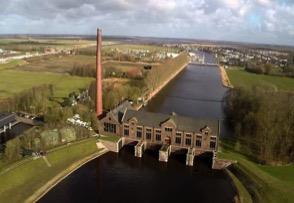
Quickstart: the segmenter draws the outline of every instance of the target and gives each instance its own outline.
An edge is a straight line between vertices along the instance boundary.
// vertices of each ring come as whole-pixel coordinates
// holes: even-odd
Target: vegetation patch
[[[0,202],[22,202],[50,180],[72,164],[98,151],[95,138],[91,138],[68,146],[62,147],[53,151],[47,155],[47,158],[52,167],[49,167],[42,158],[34,160],[30,160],[0,175]]]
[[[113,142],[117,142],[120,138],[119,136],[113,135],[101,135],[100,134],[99,139],[102,140]]]
[[[72,76],[63,74],[49,73],[31,72],[25,71],[7,70],[5,71],[1,71],[0,95],[0,99],[1,99],[13,96],[15,94],[31,88],[35,86],[46,84],[52,84],[55,89],[55,97],[67,97],[69,93],[77,90],[81,88],[85,88],[89,86],[89,85],[93,80],[92,78]]]
[[[233,169],[230,170],[246,189],[249,192],[253,202],[270,203],[280,203],[291,202],[294,198],[294,194],[290,191],[294,191],[294,184],[293,180],[289,179],[285,179],[277,174],[283,174],[283,176],[291,177],[294,172],[294,166],[290,165],[286,167],[275,166],[261,165],[252,160],[246,156],[235,150],[234,142],[231,140],[221,140],[221,150],[218,154],[218,157],[231,160],[236,160],[237,162]]]
[[[264,85],[271,86],[277,89],[281,90],[290,91],[294,91],[294,79],[292,78],[276,76],[264,75],[259,74],[251,73],[248,72],[243,69],[239,69],[233,68],[235,69],[228,69],[226,70],[228,74],[229,78],[231,82],[234,87],[241,87],[250,88],[256,85]]]

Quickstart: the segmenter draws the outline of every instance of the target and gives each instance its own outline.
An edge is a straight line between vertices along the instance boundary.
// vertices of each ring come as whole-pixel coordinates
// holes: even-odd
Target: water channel
[[[124,147],[119,154],[112,153],[108,153],[86,164],[65,179],[45,195],[39,202],[45,203],[54,202],[97,202],[106,203],[127,202],[153,203],[176,202],[211,202],[228,203],[232,202],[236,192],[229,178],[224,171],[218,171],[210,169],[210,161],[205,157],[198,157],[194,167],[185,167],[185,154],[173,154],[167,163],[162,163],[158,162],[158,151],[149,150],[145,152],[142,159],[134,158],[132,147]],[[222,102],[226,89],[222,87],[218,68],[214,66],[190,65],[172,81],[153,99],[152,99],[144,110],[167,113],[175,112],[182,115],[207,118],[219,119],[223,119]]]

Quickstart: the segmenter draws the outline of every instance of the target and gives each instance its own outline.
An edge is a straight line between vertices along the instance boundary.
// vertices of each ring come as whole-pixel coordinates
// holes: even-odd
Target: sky
[[[274,44],[294,45],[294,0],[0,0],[0,34],[95,34],[96,28],[100,27],[106,35],[144,36],[178,38],[186,38],[216,40],[235,41]]]

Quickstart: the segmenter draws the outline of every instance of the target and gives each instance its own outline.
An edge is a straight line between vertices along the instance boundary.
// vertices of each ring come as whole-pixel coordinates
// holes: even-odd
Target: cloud
[[[294,45],[293,35],[294,31],[294,2],[289,0],[107,0],[103,1],[97,0],[52,0],[48,1],[32,0],[0,0],[0,33],[38,33],[95,34],[95,27],[102,27],[106,34],[117,35],[134,35],[168,37],[175,37],[245,41],[268,43],[277,43],[290,44]]]

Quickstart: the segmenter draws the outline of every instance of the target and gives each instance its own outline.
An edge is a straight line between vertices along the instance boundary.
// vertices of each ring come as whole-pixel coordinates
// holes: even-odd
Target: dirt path
[[[226,72],[224,66],[219,65],[221,66],[219,66],[221,78],[223,86],[229,88],[233,88],[233,85],[232,85]]]

